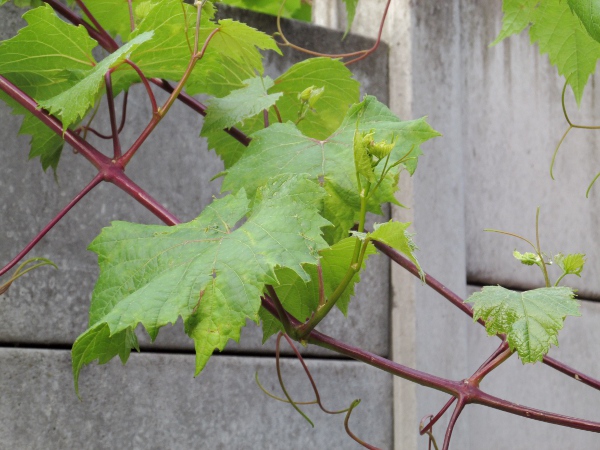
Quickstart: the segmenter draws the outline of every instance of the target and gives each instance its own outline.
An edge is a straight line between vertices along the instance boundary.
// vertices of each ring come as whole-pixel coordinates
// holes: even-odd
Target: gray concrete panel
[[[61,350],[33,350],[2,348],[0,352],[0,386],[2,390],[2,406],[0,410],[0,450],[72,449],[228,449],[232,450],[297,448],[316,449],[362,449],[344,431],[344,415],[328,416],[313,405],[303,408],[315,423],[314,429],[289,405],[270,399],[260,391],[254,380],[257,370],[265,387],[281,396],[273,358],[244,358],[215,356],[198,379],[193,379],[194,355],[133,354],[125,367],[115,360],[104,366],[91,365],[83,371],[81,382],[82,401],[78,400],[73,390],[69,352]],[[326,407],[344,409],[357,397],[363,401],[355,410],[350,420],[351,429],[360,437],[381,448],[391,448],[391,376],[354,361],[308,361]],[[311,400],[314,396],[298,362],[287,359],[282,361],[282,372],[292,396],[300,400]]]
[[[13,286],[0,304],[0,342],[6,343],[68,345],[86,328],[89,301],[98,270],[95,264],[95,255],[85,250],[90,241],[114,219],[158,224],[156,218],[112,185],[101,185],[71,211],[64,221],[58,224],[30,255],[48,256],[58,264],[60,271],[46,269],[31,273]],[[0,105],[0,134],[2,138],[3,163],[0,169],[0,258],[3,264],[12,258],[94,175],[94,170],[84,159],[65,148],[58,172],[59,184],[55,184],[51,173],[42,174],[38,160],[27,162],[28,136],[15,136],[21,119],[10,115],[5,105]],[[208,182],[212,176],[222,170],[222,164],[213,152],[207,152],[206,143],[198,135],[201,125],[201,118],[177,102],[168,116],[128,166],[128,175],[183,220],[193,219],[220,189],[220,181]],[[383,355],[388,354],[389,264],[383,257],[373,258],[347,321],[337,312],[323,324],[323,331]],[[372,45],[372,40],[350,37],[341,44],[341,34],[299,23],[283,23],[290,37],[307,46],[329,46],[333,52],[345,45],[363,48]],[[356,66],[357,76],[363,83],[367,92],[387,100],[387,55],[384,47],[366,64]],[[122,135],[122,144],[126,148],[148,122],[150,111],[143,88],[132,87],[128,117],[128,128]],[[233,352],[272,352],[273,346],[261,347],[261,330],[252,325],[245,329],[242,344],[228,347]],[[2,9],[0,32],[3,39],[14,35],[20,24],[18,16],[23,11],[6,4]],[[157,345],[161,348],[192,349],[189,339],[178,330],[167,329],[159,335]],[[271,55],[266,58],[267,72],[274,76],[290,65],[304,58],[303,54],[287,52],[284,58]],[[274,19],[243,12],[240,18],[271,33],[274,29]],[[102,132],[110,129],[105,115],[94,122]],[[90,141],[109,152],[111,144],[90,136]],[[157,97],[164,100],[164,93],[156,91]],[[149,340],[142,337],[142,346]]]
[[[467,263],[469,282],[476,284],[505,284],[524,289],[540,285],[544,282],[534,268],[523,268],[512,256],[512,250],[530,251],[526,244],[506,236],[484,232],[483,228],[493,228],[520,234],[531,240],[535,238],[535,208],[540,205],[540,231],[542,248],[549,254],[583,252],[588,255],[588,263],[581,280],[572,277],[571,281],[585,298],[600,299],[600,279],[596,275],[600,269],[600,247],[596,244],[600,239],[597,212],[600,200],[600,183],[593,188],[589,199],[585,198],[586,187],[600,170],[600,155],[597,150],[600,136],[597,131],[573,130],[564,142],[556,161],[554,181],[548,176],[552,154],[567,126],[561,108],[561,93],[564,80],[550,64],[546,55],[540,56],[536,46],[531,46],[527,33],[512,37],[495,47],[488,48],[501,26],[501,4],[497,2],[464,1],[462,15],[469,18],[462,28],[464,87],[463,101],[465,156]],[[567,107],[576,123],[597,123],[599,118],[597,105],[600,100],[600,91],[593,77],[587,85],[579,112],[569,87],[567,94]]]
[[[482,389],[489,393],[516,403],[565,415],[591,420],[600,421],[600,392],[564,375],[541,363],[523,365],[514,355],[487,377],[482,384]],[[500,450],[528,450],[534,448],[553,450],[599,448],[600,440],[598,434],[537,422],[480,406],[468,406],[465,418],[469,424],[470,449],[482,448]],[[600,338],[600,330],[597,325],[600,320],[600,303],[581,300],[582,317],[568,317],[563,330],[559,333],[559,347],[552,347],[549,355],[595,378],[600,380],[600,363],[597,357],[596,344]],[[489,337],[480,325],[472,323],[468,329],[469,359],[469,373],[475,371],[480,365],[497,347],[500,341],[494,337]],[[469,293],[479,291],[479,287],[469,286]]]

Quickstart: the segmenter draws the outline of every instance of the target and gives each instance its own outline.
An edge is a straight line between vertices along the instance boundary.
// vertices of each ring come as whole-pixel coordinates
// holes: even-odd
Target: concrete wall
[[[193,379],[193,347],[178,325],[162,330],[155,345],[150,345],[147,338],[142,338],[142,354],[133,355],[125,368],[115,361],[105,366],[89,366],[82,374],[83,403],[78,401],[73,391],[69,351],[71,343],[86,328],[88,304],[97,272],[94,255],[84,249],[102,227],[117,219],[156,224],[156,219],[112,185],[100,185],[44,239],[31,255],[48,256],[58,264],[60,271],[40,270],[17,282],[0,300],[0,449],[41,448],[283,448],[361,448],[345,435],[342,417],[326,417],[311,406],[308,411],[317,424],[315,431],[290,407],[264,397],[253,380],[256,369],[267,387],[277,392],[272,340],[261,347],[261,330],[251,324],[244,330],[241,344],[231,344],[222,355],[215,355],[199,379]],[[5,105],[0,105],[1,164],[0,169],[0,259],[4,265],[94,176],[93,167],[66,147],[58,172],[59,184],[55,183],[51,173],[43,174],[37,161],[27,162],[28,137],[15,135],[21,119],[10,115]],[[202,119],[178,103],[128,168],[128,175],[183,220],[193,219],[219,190],[219,182],[207,181],[222,169],[221,163],[198,136]],[[338,409],[346,407],[356,397],[364,400],[351,419],[352,429],[362,438],[385,449],[392,446],[392,380],[389,375],[311,347],[305,351],[326,404]],[[322,326],[324,332],[382,355],[389,355],[389,264],[383,257],[373,258],[347,321],[337,312]],[[356,76],[372,94],[387,102],[387,52],[385,47],[369,61],[355,67]],[[308,47],[323,46],[334,51],[341,46],[341,34],[299,23],[285,23],[288,36]],[[130,144],[149,119],[149,108],[142,89],[133,88],[130,101],[128,130],[122,135],[123,146]],[[288,381],[297,398],[313,397],[296,361],[284,360]],[[0,8],[0,39],[13,36],[21,25],[20,11],[10,5]],[[304,56],[287,52],[283,58],[270,55],[266,60],[266,72],[273,77]],[[236,13],[241,19],[264,31],[274,32],[274,19],[247,13]],[[347,46],[369,47],[373,41],[349,36]],[[102,130],[109,129],[106,117],[99,117],[95,125]],[[107,142],[92,140],[100,148],[108,150]]]
[[[394,210],[393,215],[414,220],[423,267],[459,294],[466,294],[465,285],[500,284],[517,289],[538,288],[543,281],[535,270],[518,264],[512,256],[513,249],[527,250],[517,241],[505,236],[483,232],[483,228],[496,228],[535,238],[535,209],[541,205],[540,227],[542,246],[549,252],[587,252],[588,262],[582,280],[572,277],[568,281],[578,288],[582,303],[583,318],[569,318],[560,336],[561,347],[552,349],[550,354],[600,379],[600,364],[592,348],[597,339],[599,304],[589,301],[600,299],[598,273],[600,263],[597,206],[600,184],[585,198],[585,188],[599,170],[598,132],[577,130],[569,135],[557,160],[554,182],[549,177],[551,155],[566,126],[559,101],[564,81],[530,43],[527,35],[514,37],[493,48],[488,48],[501,27],[501,3],[472,0],[438,2],[401,0],[392,2],[382,38],[390,47],[390,105],[397,114],[409,118],[428,113],[431,124],[445,135],[427,147],[428,154],[410,184],[403,186],[404,198],[412,210]],[[498,345],[497,339],[487,338],[484,330],[456,312],[438,296],[416,284],[400,270],[393,272],[394,304],[392,330],[393,359],[433,373],[461,379],[473,372]],[[560,449],[598,448],[600,440],[597,435],[528,421],[482,407],[469,407],[459,422],[452,439],[452,449]],[[522,404],[599,421],[600,394],[540,364],[525,367],[514,357],[488,378],[482,386],[492,393]],[[425,439],[417,437],[416,423],[423,415],[437,412],[445,399],[395,379],[395,449],[427,448]],[[385,0],[360,2],[353,31],[371,37],[376,35]],[[597,107],[600,94],[592,78],[579,111],[570,95],[567,103],[573,119],[579,123],[598,123]],[[336,29],[345,27],[344,4],[339,0],[316,0],[315,21]],[[442,440],[443,421],[436,434]]]

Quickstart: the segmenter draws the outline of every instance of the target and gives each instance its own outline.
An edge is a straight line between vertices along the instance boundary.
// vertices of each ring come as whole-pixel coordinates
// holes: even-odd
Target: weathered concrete
[[[274,362],[271,358],[247,358],[215,356],[198,379],[193,379],[194,355],[133,354],[125,367],[115,360],[104,366],[91,365],[83,371],[81,387],[82,402],[78,400],[73,390],[69,352],[58,350],[35,350],[2,348],[0,352],[0,386],[2,390],[2,406],[0,410],[0,449],[150,449],[266,449],[297,448],[318,449],[333,448],[356,449],[362,448],[346,435],[343,424],[345,415],[328,416],[313,405],[302,407],[315,423],[314,429],[289,405],[267,398],[255,383],[254,376],[257,371],[265,387],[278,395],[283,395],[278,385]],[[382,448],[391,448],[391,376],[355,361],[308,361],[326,408],[345,409],[355,397],[363,400],[350,417],[350,428],[360,437]],[[300,401],[315,398],[298,362],[287,359],[282,361],[282,372],[292,396]]]
[[[514,356],[485,379],[482,386],[485,391],[516,403],[565,415],[591,420],[600,421],[599,392],[540,363],[524,365]],[[552,450],[597,448],[600,442],[598,434],[565,428],[530,420],[480,406],[470,406],[467,410],[469,427],[470,449],[493,448],[498,450],[542,448]],[[600,303],[583,300],[581,304],[582,317],[569,317],[559,335],[560,347],[554,347],[550,350],[549,355],[595,378],[600,378],[600,366],[595,345],[600,338]],[[498,347],[499,339],[488,336],[482,326],[471,323],[468,327],[469,359],[469,371],[473,372]],[[469,293],[477,291],[479,287],[469,286]]]
[[[59,265],[60,271],[44,270],[34,272],[13,287],[0,303],[0,342],[30,344],[70,344],[86,327],[89,301],[97,273],[95,255],[85,250],[90,241],[113,220],[125,220],[146,223],[158,223],[156,218],[112,185],[101,185],[71,211],[64,221],[57,225],[31,254],[49,257]],[[0,105],[0,128],[3,141],[3,164],[1,168],[0,185],[3,200],[0,206],[0,256],[4,262],[10,260],[94,175],[94,169],[82,158],[65,148],[58,172],[59,186],[55,184],[51,173],[43,174],[37,161],[26,162],[28,136],[14,136],[21,119],[9,115],[5,105]],[[202,118],[177,102],[167,118],[159,126],[126,170],[129,176],[183,220],[191,220],[219,193],[220,181],[208,182],[211,177],[222,170],[222,163],[198,136]],[[337,310],[323,325],[323,331],[382,355],[389,354],[388,298],[389,294],[389,264],[384,257],[376,257],[371,261],[347,321]],[[356,75],[368,93],[378,95],[383,102],[387,101],[387,63],[385,47],[366,64],[356,66]],[[123,146],[132,143],[149,119],[149,109],[143,89],[138,86],[131,90],[127,127],[121,136]],[[341,33],[294,23],[284,23],[286,34],[309,47],[329,45],[333,48],[340,46]],[[235,352],[273,352],[273,345],[261,346],[262,331],[252,324],[245,329],[241,345],[232,344],[228,349]],[[156,344],[160,348],[189,349],[194,347],[178,326],[162,331]],[[296,52],[286,52],[286,56],[267,55],[266,72],[275,76],[305,56]],[[2,8],[2,38],[13,36],[20,25],[17,9],[9,5]],[[267,32],[275,31],[274,18],[239,11],[240,18]],[[348,37],[349,45],[370,46],[372,42],[364,38]],[[89,140],[101,149],[109,150],[111,144],[91,136]],[[95,124],[101,130],[109,129],[106,115],[96,119]],[[323,350],[308,348],[307,353],[326,354]],[[157,91],[157,95],[161,100],[165,94]],[[142,345],[150,340],[142,337]]]
[[[592,189],[589,200],[585,198],[586,187],[600,170],[600,157],[597,150],[600,136],[597,131],[573,130],[564,142],[556,160],[554,181],[548,176],[552,154],[567,126],[561,107],[561,93],[564,80],[550,64],[546,55],[540,57],[537,47],[531,46],[527,33],[512,37],[495,47],[487,48],[501,26],[501,5],[477,1],[464,1],[462,5],[462,15],[471,19],[462,26],[464,86],[463,100],[466,184],[467,269],[470,282],[477,284],[498,283],[524,288],[539,286],[543,281],[535,269],[523,267],[512,258],[512,250],[530,251],[526,244],[510,237],[482,231],[486,227],[520,234],[531,240],[535,239],[535,223],[536,207],[540,206],[540,231],[542,247],[548,254],[582,252],[587,253],[588,261],[582,280],[572,277],[571,282],[585,298],[600,299],[600,280],[596,275],[600,269],[600,246],[594,245],[600,238],[597,213],[600,200],[600,183]],[[592,77],[584,93],[581,110],[578,110],[569,87],[567,93],[567,108],[575,123],[597,123],[600,91]]]

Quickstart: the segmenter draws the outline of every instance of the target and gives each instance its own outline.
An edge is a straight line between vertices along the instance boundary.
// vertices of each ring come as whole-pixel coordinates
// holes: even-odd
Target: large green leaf
[[[172,227],[152,226],[115,222],[92,242],[89,248],[97,254],[101,273],[93,293],[89,329],[76,340],[73,349],[73,367],[76,385],[82,365],[97,359],[104,361],[117,354],[124,360],[134,340],[122,336],[122,332],[132,332],[140,322],[154,340],[161,326],[174,322],[181,316],[184,320],[187,334],[196,342],[196,373],[200,372],[215,349],[222,350],[229,339],[238,340],[247,317],[257,322],[261,295],[266,284],[277,283],[275,267],[288,267],[308,282],[309,276],[303,269],[304,264],[316,263],[318,251],[326,246],[319,229],[329,224],[318,213],[324,192],[320,187],[303,176],[273,178],[257,192],[252,208],[243,190],[214,201],[196,220]]]
[[[70,88],[56,96],[49,99],[40,101],[40,105],[54,115],[61,119],[65,130],[72,124],[77,122],[86,115],[89,110],[93,108],[101,92],[101,89],[104,85],[104,76],[111,69],[122,64],[134,49],[152,38],[153,34],[151,31],[138,35],[133,39],[108,56],[87,73],[83,74],[83,78],[76,84]]]
[[[535,11],[532,25],[530,29],[531,42],[538,42],[541,53],[548,53],[551,63],[557,66],[559,74],[564,76],[568,83],[572,88],[576,99],[579,105],[586,84],[590,76],[595,70],[597,61],[600,57],[600,43],[596,41],[590,36],[577,16],[572,13],[567,2],[559,0],[545,0]]]
[[[596,0],[568,0],[568,3],[572,10],[580,19],[588,32],[596,41],[600,42],[600,3]]]
[[[271,94],[280,93],[284,94],[276,102],[283,122],[290,121],[294,122],[298,120],[301,107],[300,93],[312,86],[325,89],[322,94],[312,107],[307,110],[298,127],[306,136],[318,139],[325,139],[337,130],[350,106],[359,101],[359,83],[352,78],[352,74],[340,61],[327,58],[312,58],[294,65],[275,80],[275,84],[267,92]],[[236,140],[220,130],[207,131],[204,127],[201,134],[208,139],[208,144],[223,160],[227,169],[234,164],[245,151],[245,147]],[[217,64],[208,75],[211,79],[219,82],[218,86],[224,90],[243,87],[239,72]],[[237,125],[249,135],[263,128],[264,122],[261,115],[254,119],[246,120],[243,125]],[[278,118],[272,110],[269,115],[270,123],[276,123]],[[203,92],[219,96],[225,96],[205,90]]]
[[[211,99],[208,105],[207,114],[203,127],[203,131],[221,131],[258,114],[268,109],[275,104],[282,93],[268,94],[267,91],[274,84],[272,79],[268,77],[256,77],[244,81],[246,87],[231,92],[230,94],[222,98],[215,98]]]
[[[402,121],[373,97],[367,96],[364,101],[352,107],[338,130],[327,139],[322,141],[304,136],[293,123],[276,124],[255,133],[251,143],[238,162],[229,168],[223,182],[223,190],[237,191],[243,188],[251,195],[269,176],[294,173],[308,173],[314,181],[322,185],[329,195],[325,200],[323,214],[337,228],[328,230],[328,241],[334,243],[346,236],[348,231],[358,219],[360,202],[353,158],[353,145],[355,130],[364,131],[377,130],[373,139],[396,141],[391,160],[395,161],[408,154],[415,157],[409,170],[414,171],[420,144],[438,135],[424,120]],[[380,204],[395,201],[394,194],[397,188],[398,171],[396,166],[386,177],[368,203],[368,211],[381,214]],[[383,168],[381,163],[377,169],[379,174]]]
[[[531,22],[536,8],[539,3],[539,0],[503,0],[502,7],[504,15],[503,14],[502,29],[491,45],[492,46],[497,44],[506,38],[514,34],[517,34],[524,30]]]
[[[532,363],[542,360],[549,350],[552,344],[558,345],[557,335],[563,324],[567,315],[576,316],[580,315],[578,302],[574,298],[574,293],[572,289],[567,287],[557,287],[537,289],[520,293],[497,286],[487,286],[473,295],[466,301],[474,304],[474,320],[483,319],[486,323],[486,331],[491,335],[502,333],[506,334],[511,350],[516,350],[523,363]]]
[[[252,10],[261,13],[273,15],[277,16],[281,10],[281,17],[287,17],[310,22],[311,20],[311,6],[309,1],[303,0],[287,0],[286,2],[282,2],[271,0],[220,0],[220,2],[234,6]]]
[[[70,25],[58,18],[50,6],[46,5],[26,12],[23,17],[28,25],[20,30],[16,36],[0,43],[0,73],[26,93],[39,102],[59,94],[77,83],[83,74],[93,68],[95,61],[91,52],[96,45],[95,41],[90,38],[84,28]],[[43,171],[50,167],[56,172],[63,145],[62,139],[6,95],[0,95],[13,109],[13,114],[23,114],[25,118],[19,133],[32,135],[31,143],[30,158],[40,156]]]

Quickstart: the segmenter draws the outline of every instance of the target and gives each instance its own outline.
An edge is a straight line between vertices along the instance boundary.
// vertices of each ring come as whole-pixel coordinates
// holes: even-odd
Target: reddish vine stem
[[[107,42],[114,42],[114,41],[110,35],[102,26],[91,13],[85,4],[80,0],[74,0],[79,7],[92,23],[96,30],[105,38]],[[115,41],[116,44],[118,49],[118,46]]]
[[[307,337],[308,342],[365,363],[389,373],[420,385],[444,392],[460,399],[462,397],[466,403],[476,403],[524,417],[540,421],[568,427],[600,433],[600,423],[592,421],[560,415],[512,403],[486,393],[467,380],[459,382],[446,379],[410,368],[375,354],[339,341],[324,334],[313,330]],[[269,296],[264,296],[262,300],[262,306],[277,318],[277,312]],[[297,327],[302,324],[291,317],[292,326]]]
[[[600,381],[557,360],[546,355],[542,362],[550,367],[595,389],[600,391]],[[427,273],[425,276],[425,283],[466,314],[473,318],[473,312],[470,306],[464,302],[462,298],[450,290],[444,285]],[[390,247],[377,241],[373,241],[376,247],[385,254],[393,261],[415,276],[420,278],[418,269],[412,262]],[[480,319],[476,321],[481,325],[485,325],[484,321]],[[499,338],[504,338],[500,334]]]
[[[24,249],[20,252],[5,266],[0,271],[0,276],[2,276],[15,266],[29,252],[74,206],[88,193],[102,181],[102,176],[99,172],[87,186],[70,201],[46,226],[28,243]]]
[[[420,429],[420,434],[423,435],[430,432],[430,431],[435,424],[444,414],[452,404],[456,401],[457,397],[451,397],[447,402],[435,416],[431,415],[426,417],[431,417],[431,418],[428,424]]]
[[[465,398],[461,396],[458,398],[458,402],[454,410],[447,427],[444,439],[442,450],[448,450],[449,448],[450,441],[454,427],[458,419],[466,404]]]
[[[352,60],[345,63],[346,66],[353,64],[360,61],[364,59],[376,51],[380,45],[382,36],[383,30],[389,10],[391,4],[391,0],[388,0],[384,10],[384,13],[381,20],[377,38],[375,43],[372,48],[368,50],[360,56]]]
[[[371,445],[357,437],[349,428],[349,421],[351,414],[353,410],[360,402],[360,400],[356,400],[352,402],[352,403],[346,415],[344,422],[344,426],[347,433],[352,439],[362,446],[370,450],[380,450],[379,448]]]
[[[282,324],[285,330],[288,334],[293,332],[293,329],[291,325],[290,318],[287,312],[283,306],[275,290],[272,285],[267,285],[266,287],[272,300],[274,305],[277,310],[278,318]]]
[[[108,106],[112,136],[113,146],[113,159],[116,160],[121,157],[121,147],[118,130],[116,116],[116,112],[113,93],[111,75],[110,69],[105,75],[105,83]]]
[[[158,113],[158,106],[153,92],[151,88],[148,80],[139,67],[129,59],[126,59],[125,62],[133,68],[136,72],[140,78],[146,90],[151,103],[152,111],[153,115]]]

